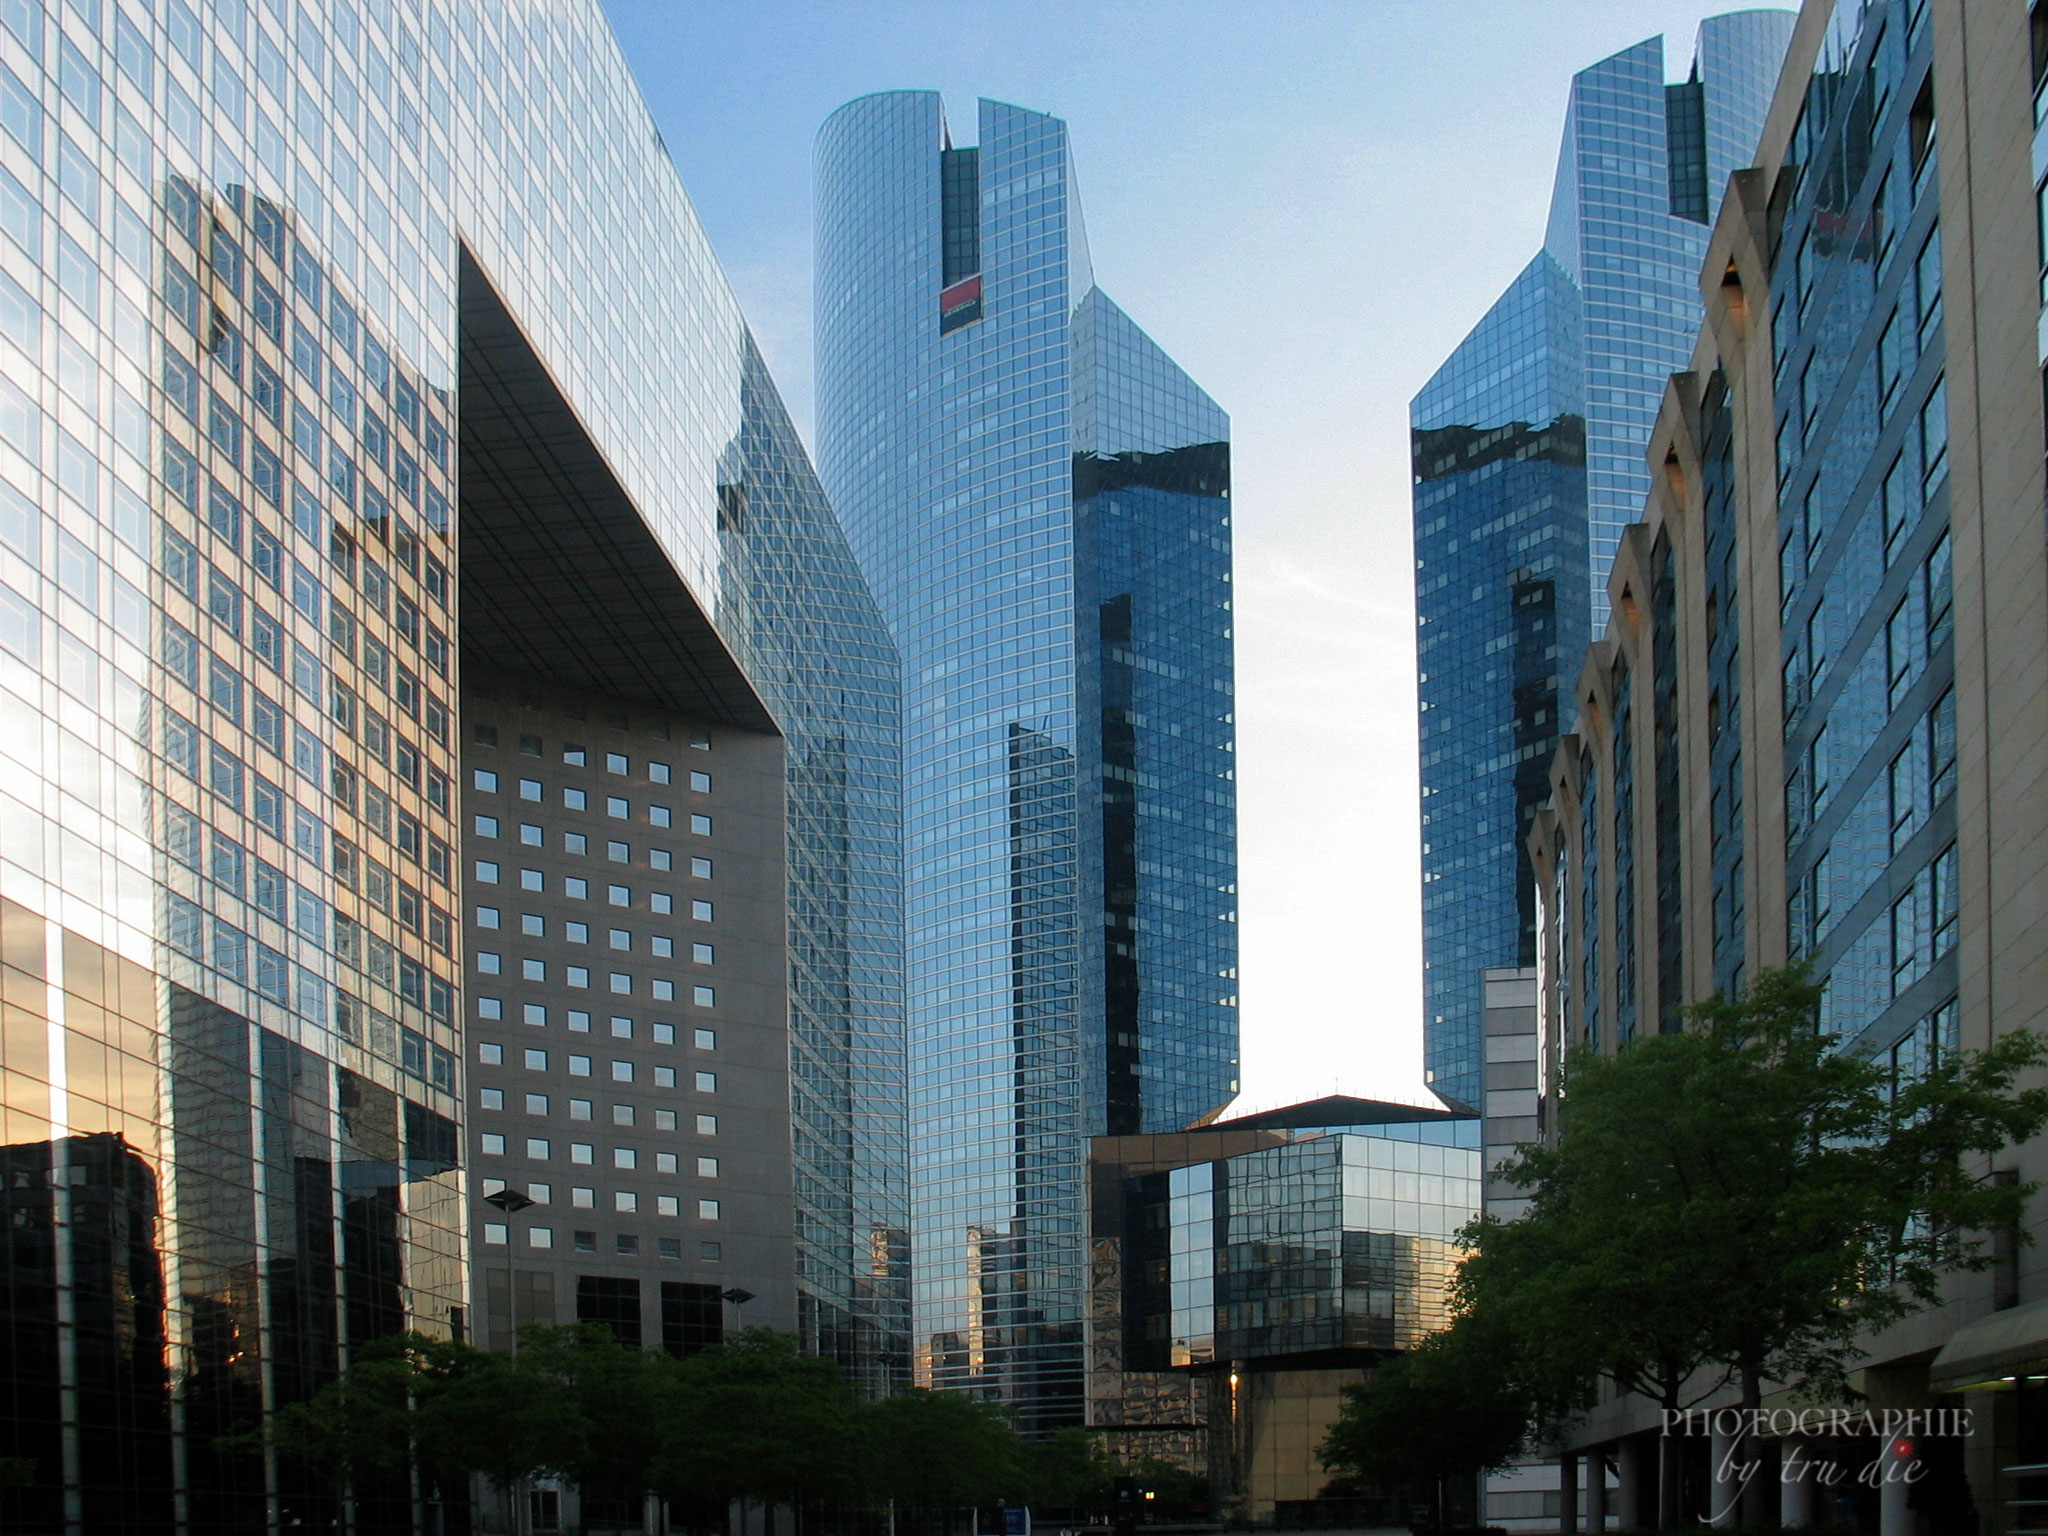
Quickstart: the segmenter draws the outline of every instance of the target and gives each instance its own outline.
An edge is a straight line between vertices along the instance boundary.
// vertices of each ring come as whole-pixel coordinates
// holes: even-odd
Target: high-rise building
[[[894,652],[597,5],[167,4],[0,5],[0,1068],[11,1209],[0,1317],[9,1381],[0,1452],[34,1464],[3,1518],[30,1528],[233,1532],[328,1524],[337,1511],[323,1471],[232,1448],[223,1438],[316,1389],[365,1341],[402,1329],[500,1331],[482,1275],[563,1276],[559,1309],[684,1347],[712,1324],[706,1286],[756,1291],[754,1320],[794,1326],[882,1386],[908,1357]],[[507,1138],[484,1175],[550,1195],[494,1232],[465,1165],[487,1135]],[[358,1529],[415,1528],[410,1489],[360,1484]],[[575,1056],[603,1063],[604,1087],[579,1094]]]
[[[1695,277],[1727,177],[1752,154],[1791,27],[1791,12],[1759,9],[1704,20],[1687,80],[1666,84],[1662,38],[1650,38],[1580,72],[1573,80],[1544,247],[1414,399],[1412,412],[1422,799],[1425,1058],[1435,1088],[1467,1103],[1480,1091],[1484,969],[1533,964],[1536,907],[1521,843],[1547,790],[1546,773],[1559,733],[1560,679],[1606,619],[1606,578],[1620,528],[1635,519],[1650,480],[1643,458],[1666,376],[1685,362],[1702,313]]]
[[[1541,1034],[1550,1053],[1684,1027],[1683,1007],[1795,959],[1823,986],[1822,1025],[1846,1049],[1888,1064],[1900,1084],[2019,1028],[2041,1030],[2048,934],[2036,893],[2048,887],[2042,773],[2048,750],[2048,548],[2044,543],[2043,259],[2033,212],[2048,205],[2038,101],[2048,80],[2048,16],[2018,0],[1813,2],[1801,13],[1753,169],[1736,176],[1702,264],[1705,322],[1685,369],[1668,381],[1648,457],[1662,469],[1607,578],[1614,617],[1570,671],[1572,725],[1551,767],[1552,796],[1527,842],[1542,895]],[[1917,1509],[1993,1533],[2027,1529],[2048,1484],[2033,1448],[2048,1422],[2048,1285],[2020,1242],[2004,1241],[1985,1271],[1951,1276],[1939,1303],[1870,1338],[1852,1366],[1871,1398],[1905,1411],[1968,1402],[1975,1432],[1869,1440],[1865,1453],[1902,1467],[1873,1502],[1884,1532],[1911,1530]],[[1624,1395],[1559,1440],[1567,1452],[1622,1465],[1623,1527],[1647,1523],[1659,1419],[1654,1406]],[[2041,1139],[1963,1160],[1970,1178],[2029,1182],[2042,1177]],[[1781,1480],[1786,1526],[1823,1520],[1837,1494],[1795,1474]]]
[[[904,812],[918,1379],[986,1391],[1016,1403],[1031,1429],[1080,1421],[1083,1402],[1086,1154],[1090,1135],[1175,1129],[1225,1104],[1237,1085],[1234,798],[1227,417],[1093,282],[1064,123],[1011,105],[981,101],[977,146],[953,144],[936,93],[892,92],[857,99],[826,120],[815,146],[819,471],[904,660]]]

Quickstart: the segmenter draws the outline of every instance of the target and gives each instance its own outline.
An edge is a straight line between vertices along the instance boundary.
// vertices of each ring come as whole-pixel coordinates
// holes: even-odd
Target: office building
[[[819,472],[903,658],[905,882],[918,1380],[1014,1401],[1033,1431],[1082,1419],[1086,1157],[1090,1135],[1178,1129],[1228,1102],[1237,1084],[1234,809],[1228,426],[1223,412],[1093,283],[1065,124],[1044,114],[983,100],[975,146],[953,144],[936,93],[892,92],[856,99],[826,120],[815,144]]]
[[[328,1471],[232,1448],[221,1438],[319,1387],[362,1342],[399,1330],[500,1332],[481,1273],[529,1267],[561,1276],[556,1316],[639,1314],[652,1342],[672,1285],[754,1289],[768,1314],[883,1383],[905,1356],[895,656],[598,7],[83,3],[0,8],[0,905],[4,1134],[12,1211],[0,1330],[11,1365],[0,1452],[34,1464],[0,1517],[29,1529],[231,1532],[326,1524],[337,1512]],[[486,1125],[482,1089],[507,1095],[505,1180],[551,1195],[495,1233],[469,1201]],[[570,879],[608,887],[591,930],[591,1034],[571,1029]],[[528,1114],[518,1073],[479,1060],[486,1022],[549,1056],[547,1129]],[[604,1110],[679,1116],[578,1133],[573,1055],[605,1063]],[[411,1529],[428,1518],[403,1482],[356,1486],[358,1530]],[[482,986],[483,906],[550,925]],[[547,786],[535,815],[490,811],[478,772]],[[525,1156],[528,1137],[558,1140],[546,1174]],[[579,1185],[575,1144],[610,1163]],[[578,1231],[612,1246],[578,1267]],[[523,775],[528,733],[551,758]],[[585,1220],[578,1187],[613,1203]]]
[[[1909,1078],[1958,1048],[1978,1049],[2013,1028],[2039,1028],[2048,939],[2034,893],[2044,888],[2041,766],[2048,737],[2048,549],[2044,549],[2037,94],[2048,59],[2041,22],[2019,3],[1808,5],[1800,16],[1754,167],[1734,177],[1700,275],[1707,317],[1686,369],[1669,380],[1647,460],[1662,469],[1608,576],[1613,617],[1576,672],[1569,733],[1551,765],[1552,795],[1529,840],[1543,912],[1542,1033],[1549,1054],[1682,1027],[1682,1007],[1795,958],[1823,985],[1823,1028]],[[1919,1508],[1996,1533],[2026,1528],[2022,1501],[2043,1497],[2034,1447],[2047,1420],[2032,1373],[2048,1368],[2048,1290],[2034,1250],[2012,1244],[1985,1272],[1954,1277],[1943,1302],[1871,1338],[1857,1379],[1872,1400],[1901,1408],[1967,1404],[1978,1414],[1974,1435],[1836,1448],[1838,1455],[1914,1457],[1918,1495],[1901,1483],[1857,1492],[1859,1528],[1903,1534]],[[1621,1467],[1622,1524],[1651,1518],[1641,1487],[1654,1464],[1655,1410],[1620,1398],[1597,1405],[1561,1442],[1566,1453]],[[2032,1143],[1974,1163],[1988,1178],[2038,1179],[2043,1149]],[[1809,1480],[1783,1484],[1787,1525],[1835,1515]]]
[[[1729,171],[1749,162],[1791,27],[1791,13],[1760,9],[1704,20],[1686,81],[1666,84],[1662,38],[1646,39],[1574,77],[1544,246],[1411,403],[1422,796],[1425,1061],[1436,1089],[1476,1106],[1481,1072],[1482,969],[1533,964],[1535,901],[1520,844],[1542,799],[1574,660],[1606,620],[1606,578],[1620,528],[1635,519],[1649,486],[1643,455],[1666,376],[1684,364],[1701,316],[1695,277]]]
[[[1089,1366],[1090,1418],[1114,1456],[1169,1459],[1209,1478],[1216,1515],[1268,1526],[1287,1505],[1314,1500],[1331,1478],[1315,1449],[1342,1409],[1344,1388],[1364,1381],[1375,1364],[1448,1325],[1456,1233],[1480,1212],[1480,1126],[1469,1113],[1336,1096],[1222,1119],[1186,1131],[1095,1138],[1091,1154],[1092,1327]],[[1335,1517],[1373,1526],[1406,1517],[1392,1502],[1326,1501],[1281,1523],[1314,1526]]]

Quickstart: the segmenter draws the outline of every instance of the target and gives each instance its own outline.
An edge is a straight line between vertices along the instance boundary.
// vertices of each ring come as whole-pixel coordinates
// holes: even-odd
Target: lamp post
[[[539,1203],[524,1192],[508,1186],[484,1197],[485,1202],[499,1210],[507,1219],[506,1236],[507,1258],[507,1317],[511,1356],[517,1358],[516,1288],[513,1235],[509,1219]],[[525,1478],[516,1479],[513,1491],[512,1529],[515,1536],[527,1536],[528,1514]]]

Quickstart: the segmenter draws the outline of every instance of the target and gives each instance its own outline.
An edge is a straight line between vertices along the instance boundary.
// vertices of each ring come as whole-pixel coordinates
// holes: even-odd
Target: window
[[[693,964],[708,965],[714,964],[714,948],[710,943],[693,942],[691,946]]]
[[[503,1109],[503,1090],[495,1088],[481,1088],[479,1092],[479,1107],[484,1110],[494,1111]]]
[[[676,1084],[676,1070],[672,1067],[659,1065],[653,1068],[655,1087],[660,1088],[673,1088]]]
[[[594,1148],[592,1144],[572,1143],[570,1147],[571,1162],[575,1165],[588,1166],[594,1165]]]
[[[634,1033],[634,1026],[633,1021],[630,1017],[620,1016],[612,1016],[609,1021],[611,1035],[615,1038],[631,1038]]]
[[[569,1027],[572,1032],[588,1033],[591,1029],[591,1016],[586,1010],[569,1010]]]
[[[658,1044],[674,1044],[674,1025],[665,1023],[656,1023],[653,1027],[653,1039]]]
[[[551,1142],[545,1138],[527,1138],[526,1143],[526,1156],[532,1160],[547,1160],[551,1155]]]
[[[666,892],[651,892],[649,896],[650,911],[659,915],[670,915],[673,911],[673,898]]]
[[[573,1077],[589,1077],[591,1073],[591,1057],[579,1055],[572,1055],[568,1058],[569,1074]]]
[[[478,814],[474,819],[475,835],[496,838],[499,834],[499,824],[497,818]]]
[[[677,1121],[676,1112],[672,1110],[655,1110],[655,1130],[660,1131],[675,1131],[677,1127]]]
[[[536,1249],[552,1249],[552,1230],[543,1226],[529,1229],[529,1246]]]
[[[569,1102],[569,1118],[573,1121],[591,1121],[593,1117],[593,1101],[572,1098]]]
[[[708,1008],[715,1006],[714,989],[708,986],[696,986],[691,989],[693,1006]]]
[[[609,929],[609,947],[615,951],[630,951],[632,947],[632,935],[629,930],[617,929]]]
[[[486,906],[478,906],[475,910],[475,921],[478,928],[497,929],[501,926],[501,914],[498,908]]]
[[[522,934],[537,937],[545,937],[546,922],[543,915],[527,913],[521,915],[520,924]]]
[[[543,800],[543,787],[540,780],[521,778],[519,782],[519,795],[522,800],[537,802]]]
[[[657,1214],[666,1217],[680,1217],[680,1197],[661,1195],[657,1197]],[[662,1243],[665,1251],[672,1240],[663,1239]],[[678,1252],[676,1256],[680,1256],[679,1250],[680,1244],[678,1239],[676,1245]],[[673,1162],[672,1156],[668,1161]],[[672,1168],[666,1171],[675,1171]]]
[[[631,1061],[614,1059],[611,1063],[611,1079],[616,1082],[624,1082],[629,1083],[634,1080],[634,1065]]]
[[[549,1102],[546,1094],[528,1092],[524,1096],[524,1107],[527,1114],[546,1116],[549,1112]]]
[[[695,1118],[695,1129],[697,1134],[705,1136],[715,1136],[718,1132],[718,1124],[716,1115],[698,1114]]]
[[[526,1048],[523,1053],[524,1066],[529,1070],[546,1070],[548,1065],[547,1053],[544,1049],[532,1048]]]
[[[606,814],[610,817],[616,819],[628,819],[630,812],[629,802],[625,799],[620,797],[606,797]]]
[[[625,775],[629,773],[629,761],[626,755],[615,753],[607,753],[606,758],[606,770],[612,774]]]
[[[608,841],[607,846],[607,856],[610,861],[623,863],[630,862],[630,849],[628,843],[617,841]]]
[[[543,982],[546,980],[547,968],[544,960],[529,957],[522,960],[522,979],[529,981]]]
[[[706,1221],[715,1221],[720,1219],[720,1202],[715,1199],[698,1199],[697,1204],[698,1219]]]
[[[564,804],[567,809],[578,811],[587,810],[588,797],[585,791],[575,788],[564,789]]]
[[[713,903],[707,900],[692,900],[691,905],[691,915],[693,920],[706,922],[713,921]]]
[[[495,975],[501,972],[501,956],[496,952],[478,951],[476,955],[476,970],[482,974]]]
[[[563,836],[563,845],[566,852],[580,856],[588,853],[588,840],[585,834],[567,831]]]
[[[634,1148],[614,1148],[613,1165],[615,1169],[631,1170],[637,1168],[637,1153]]]
[[[586,880],[580,877],[569,876],[564,878],[564,892],[571,899],[587,899],[588,891],[588,884]]]
[[[702,1050],[712,1050],[716,1048],[716,1036],[714,1030],[700,1028],[693,1031],[693,1043],[696,1048]]]
[[[701,1156],[696,1159],[696,1167],[698,1176],[702,1178],[716,1178],[719,1173],[719,1163],[717,1157]]]
[[[703,836],[710,836],[712,832],[711,816],[693,813],[690,817],[690,825],[689,829],[692,835]]]
[[[616,907],[630,907],[632,899],[630,888],[622,885],[610,885],[608,889],[608,899],[610,904]]]
[[[711,774],[705,772],[692,770],[689,776],[689,789],[695,793],[710,793],[712,788]]]
[[[715,1073],[707,1071],[697,1071],[694,1075],[694,1082],[696,1090],[703,1093],[715,1093],[717,1089],[717,1079]]]
[[[498,883],[500,877],[498,864],[494,862],[481,860],[474,863],[475,877],[480,883]]]
[[[630,1127],[636,1123],[636,1107],[630,1104],[616,1103],[612,1105],[612,1121],[614,1125]]]
[[[532,869],[522,869],[520,873],[520,881],[522,889],[535,892],[545,891],[545,878],[543,872]]]
[[[481,1150],[484,1155],[503,1156],[505,1151],[505,1136],[497,1133],[484,1133],[480,1138]]]
[[[622,1213],[633,1213],[637,1211],[637,1193],[629,1191],[615,1191],[614,1196],[615,1211]],[[620,1240],[622,1252],[635,1251],[627,1249],[623,1246],[630,1238],[622,1234]],[[637,1239],[630,1239],[637,1249]]]
[[[671,769],[669,764],[651,760],[647,765],[647,771],[651,782],[659,784],[666,784],[671,782]]]
[[[694,878],[709,879],[713,877],[713,864],[711,858],[691,857],[691,873]]]

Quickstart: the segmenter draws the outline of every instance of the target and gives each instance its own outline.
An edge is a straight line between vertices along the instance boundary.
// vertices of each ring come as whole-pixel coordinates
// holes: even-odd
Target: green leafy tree
[[[1601,1375],[1670,1406],[1700,1370],[1739,1382],[1743,1404],[1756,1407],[1767,1379],[1839,1391],[1859,1337],[1937,1299],[1943,1274],[1990,1263],[1987,1233],[2014,1230],[2033,1185],[1995,1185],[1982,1178],[1984,1158],[2048,1125],[2048,1089],[2017,1087],[2020,1076],[2044,1061],[2041,1040],[2016,1031],[1980,1053],[1948,1052],[1909,1080],[1895,1080],[1887,1063],[1843,1050],[1818,1025],[1819,993],[1796,968],[1761,972],[1747,994],[1693,1008],[1687,1031],[1641,1039],[1616,1056],[1576,1055],[1565,1072],[1561,1136],[1555,1146],[1528,1146],[1501,1171],[1532,1194],[1528,1215],[1508,1227],[1480,1226],[1464,1304],[1497,1315],[1545,1376],[1587,1383]],[[1675,1466],[1667,1465],[1661,1501],[1666,1522],[1677,1518]]]
[[[868,1406],[864,1414],[863,1452],[872,1496],[915,1510],[940,1513],[950,1530],[954,1510],[1001,1502],[1022,1492],[1030,1476],[1025,1451],[1007,1414],[999,1405],[958,1393],[916,1389]]]
[[[1116,1469],[1103,1448],[1100,1438],[1074,1426],[1058,1431],[1043,1441],[1023,1447],[1028,1501],[1036,1507],[1079,1511],[1107,1505]]]
[[[653,1489],[672,1501],[719,1508],[741,1499],[759,1500],[769,1509],[771,1526],[775,1507],[846,1497],[857,1486],[856,1402],[835,1362],[800,1353],[795,1337],[756,1327],[731,1335],[722,1346],[680,1362],[670,1379],[670,1404],[662,1443],[650,1461]]]
[[[1345,1389],[1343,1409],[1317,1450],[1324,1467],[1388,1490],[1427,1496],[1442,1526],[1452,1484],[1509,1463],[1525,1441],[1540,1409],[1517,1370],[1513,1341],[1498,1323],[1477,1312],[1460,1317],[1413,1349],[1384,1361],[1365,1383]]]

